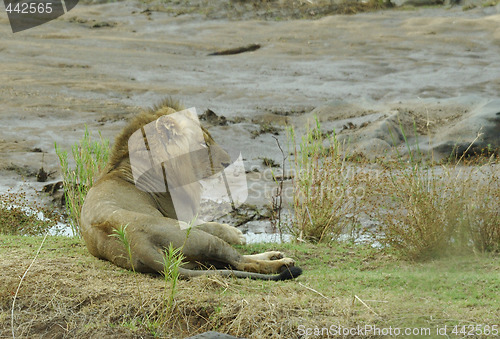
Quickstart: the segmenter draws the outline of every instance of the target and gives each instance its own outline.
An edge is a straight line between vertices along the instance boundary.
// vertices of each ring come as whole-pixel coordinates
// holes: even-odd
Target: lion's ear
[[[171,141],[175,138],[180,135],[182,131],[180,126],[176,120],[172,117],[167,116],[163,116],[156,120],[155,127],[157,135],[162,137],[169,141]]]

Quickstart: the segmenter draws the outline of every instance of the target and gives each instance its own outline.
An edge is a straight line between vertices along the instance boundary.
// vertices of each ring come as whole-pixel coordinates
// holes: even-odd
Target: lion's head
[[[135,119],[131,123],[118,138],[111,155],[109,171],[118,171],[141,190],[150,193],[158,203],[163,215],[187,222],[192,220],[198,212],[200,201],[201,186],[200,181],[223,171],[230,164],[230,157],[213,139],[208,131],[201,126],[195,112],[191,110],[183,110],[169,102],[161,104],[166,108],[155,109],[147,112]],[[124,140],[128,140],[124,148]]]

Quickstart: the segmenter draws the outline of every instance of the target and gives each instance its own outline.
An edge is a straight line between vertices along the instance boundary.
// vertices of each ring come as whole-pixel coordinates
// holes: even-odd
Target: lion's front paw
[[[240,243],[238,244],[242,245],[245,245],[247,242],[245,235],[239,230],[238,231],[240,232],[239,237]]]
[[[290,258],[284,258],[279,261],[283,264],[282,269],[286,267],[290,267],[295,265],[295,260],[294,260]]]
[[[268,255],[268,260],[278,260],[284,258],[284,253],[277,251],[270,251],[268,252],[264,253]]]
[[[231,233],[231,238],[234,239],[234,240],[229,243],[240,245],[245,245],[246,243],[246,238],[245,236],[240,230],[235,227],[226,224],[223,225],[226,226],[229,233]]]
[[[196,227],[221,239],[232,245],[242,245],[246,244],[246,239],[242,232],[238,229],[234,227],[227,224],[223,224],[215,222],[209,222],[196,226]]]

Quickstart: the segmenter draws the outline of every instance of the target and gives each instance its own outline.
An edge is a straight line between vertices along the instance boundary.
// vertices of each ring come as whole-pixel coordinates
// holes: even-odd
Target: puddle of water
[[[70,225],[69,225],[65,223],[59,222],[48,231],[49,235],[63,236],[72,237],[76,236],[73,231]]]
[[[380,237],[370,235],[368,234],[361,234],[354,238],[354,243],[357,244],[370,244],[372,247],[377,248],[381,248],[385,247],[377,240]],[[339,240],[343,242],[352,241],[352,236],[349,234],[344,234],[340,235]]]
[[[246,241],[247,239],[247,244],[256,243],[284,243],[291,242],[293,238],[293,236],[289,234],[283,234],[281,238],[279,233],[259,233],[247,232],[245,235]]]

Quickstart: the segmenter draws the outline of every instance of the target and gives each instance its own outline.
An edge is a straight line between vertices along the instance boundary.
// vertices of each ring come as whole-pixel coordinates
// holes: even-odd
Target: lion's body
[[[292,259],[284,258],[280,252],[271,252],[250,256],[240,255],[230,244],[244,244],[244,238],[240,231],[230,225],[215,223],[204,223],[191,228],[188,235],[183,223],[176,220],[176,213],[169,193],[153,193],[141,190],[135,184],[130,164],[128,140],[134,132],[161,117],[182,110],[179,106],[167,100],[155,109],[144,112],[135,118],[122,132],[117,138],[106,169],[87,195],[81,214],[81,224],[83,236],[89,251],[94,256],[108,260],[121,267],[142,272],[163,272],[163,251],[171,244],[176,248],[181,248],[185,258],[180,273],[184,276],[195,276],[205,274],[218,274],[274,280],[293,278],[301,273],[300,269],[293,267],[294,263]],[[175,174],[183,177],[211,173],[227,166],[230,158],[215,143],[207,131],[203,129],[205,142],[214,159],[214,163],[206,164],[184,158],[183,163],[175,163],[180,172]],[[172,124],[156,127],[170,133],[176,134],[175,143],[168,144],[169,150],[185,152],[182,140],[191,138],[189,127]],[[196,184],[186,185],[184,208],[194,216],[199,199],[200,189]],[[132,264],[123,243],[111,235],[119,228],[125,228],[132,255]],[[201,267],[229,268],[229,270],[193,270]],[[287,274],[274,275],[288,266]]]

